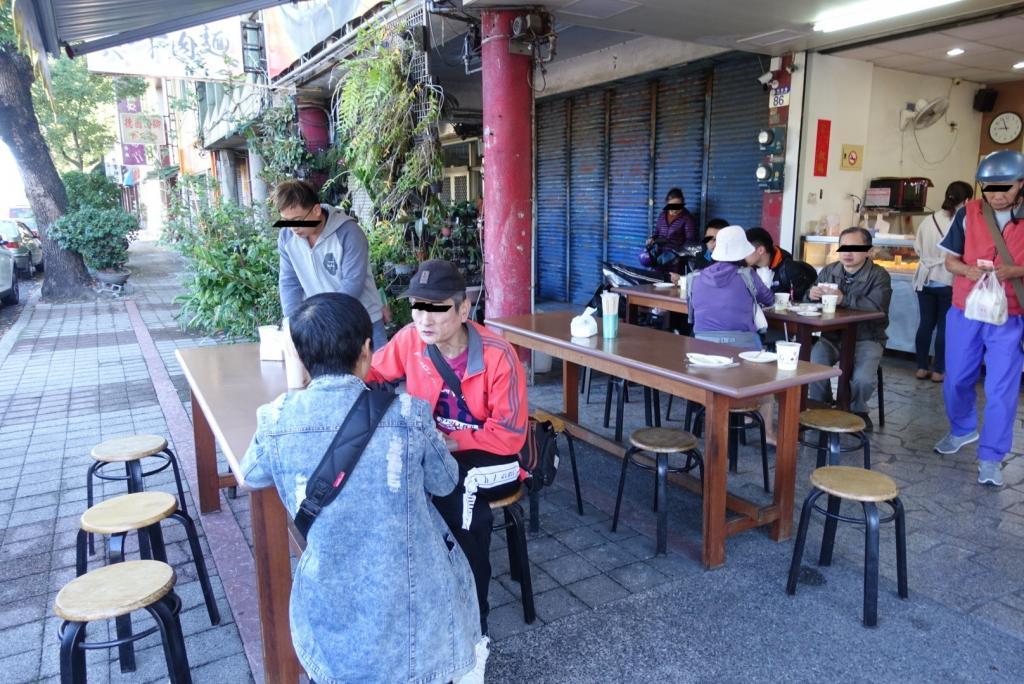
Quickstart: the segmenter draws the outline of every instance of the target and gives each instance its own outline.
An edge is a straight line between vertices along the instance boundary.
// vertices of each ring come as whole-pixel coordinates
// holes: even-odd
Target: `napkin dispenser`
[[[596,311],[596,308],[587,307],[582,314],[573,318],[570,323],[570,332],[572,337],[577,338],[589,338],[597,335],[598,331],[597,323],[593,315]]]

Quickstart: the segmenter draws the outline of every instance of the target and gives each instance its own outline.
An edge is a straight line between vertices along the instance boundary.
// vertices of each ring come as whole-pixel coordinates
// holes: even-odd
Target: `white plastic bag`
[[[570,333],[573,338],[588,338],[597,335],[598,331],[597,323],[593,316],[596,311],[596,308],[587,307],[582,315],[574,317],[570,323]]]
[[[1008,305],[1005,290],[992,271],[985,271],[973,287],[966,299],[965,318],[995,325],[1002,325],[1008,320]]]

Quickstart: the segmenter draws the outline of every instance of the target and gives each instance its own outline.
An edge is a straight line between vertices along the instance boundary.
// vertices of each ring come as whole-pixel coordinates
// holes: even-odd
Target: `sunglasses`
[[[983,192],[988,193],[997,193],[1008,192],[1013,188],[1013,184],[991,184],[983,187]]]
[[[872,249],[872,245],[843,245],[837,248],[837,252],[867,252]]]
[[[280,227],[313,228],[318,226],[320,224],[320,220],[309,220],[305,218],[312,212],[315,207],[310,207],[301,219],[286,219],[282,218],[274,223],[272,227]]]
[[[438,304],[426,302],[416,302],[411,304],[411,308],[414,310],[437,313],[446,312],[452,309],[452,304]]]

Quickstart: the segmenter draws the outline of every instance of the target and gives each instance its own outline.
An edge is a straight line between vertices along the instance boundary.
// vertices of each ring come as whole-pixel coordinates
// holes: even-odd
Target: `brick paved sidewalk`
[[[59,670],[56,631],[60,620],[51,615],[55,593],[74,576],[75,537],[78,518],[85,508],[85,475],[91,446],[105,439],[136,433],[170,434],[124,301],[113,299],[84,304],[28,306],[11,332],[18,340],[5,337],[0,348],[11,347],[6,358],[0,357],[0,542],[0,678],[5,683],[56,681]],[[223,624],[211,628],[180,524],[164,525],[169,559],[179,576],[175,590],[183,600],[182,623],[195,682],[246,682],[252,680],[239,633],[205,538],[201,539]],[[178,262],[173,256],[139,244],[132,250],[133,292],[126,299],[135,301],[158,345],[189,345],[204,342],[180,332],[173,316]],[[158,637],[150,636],[136,644],[138,670],[122,676],[114,652],[96,651],[87,656],[90,683],[167,681],[166,671]],[[146,487],[174,491],[169,472],[146,480]],[[124,493],[124,483],[103,483],[97,497]],[[91,640],[114,635],[105,625],[89,629]],[[89,566],[102,564],[102,545]],[[134,539],[129,541],[129,554],[135,551]],[[149,617],[135,622],[142,629]]]

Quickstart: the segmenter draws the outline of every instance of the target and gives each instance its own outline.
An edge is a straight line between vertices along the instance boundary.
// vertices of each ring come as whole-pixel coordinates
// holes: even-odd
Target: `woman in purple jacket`
[[[650,267],[669,267],[676,258],[671,250],[680,251],[687,243],[696,243],[700,235],[695,218],[685,207],[684,195],[679,188],[673,188],[667,193],[665,206],[657,219],[653,235],[649,238],[641,258],[641,264]]]
[[[695,337],[752,350],[760,350],[762,346],[755,318],[755,306],[770,306],[774,300],[774,294],[748,266],[746,259],[756,251],[747,239],[743,227],[728,226],[717,233],[712,259],[714,263],[692,277],[688,289]]]

